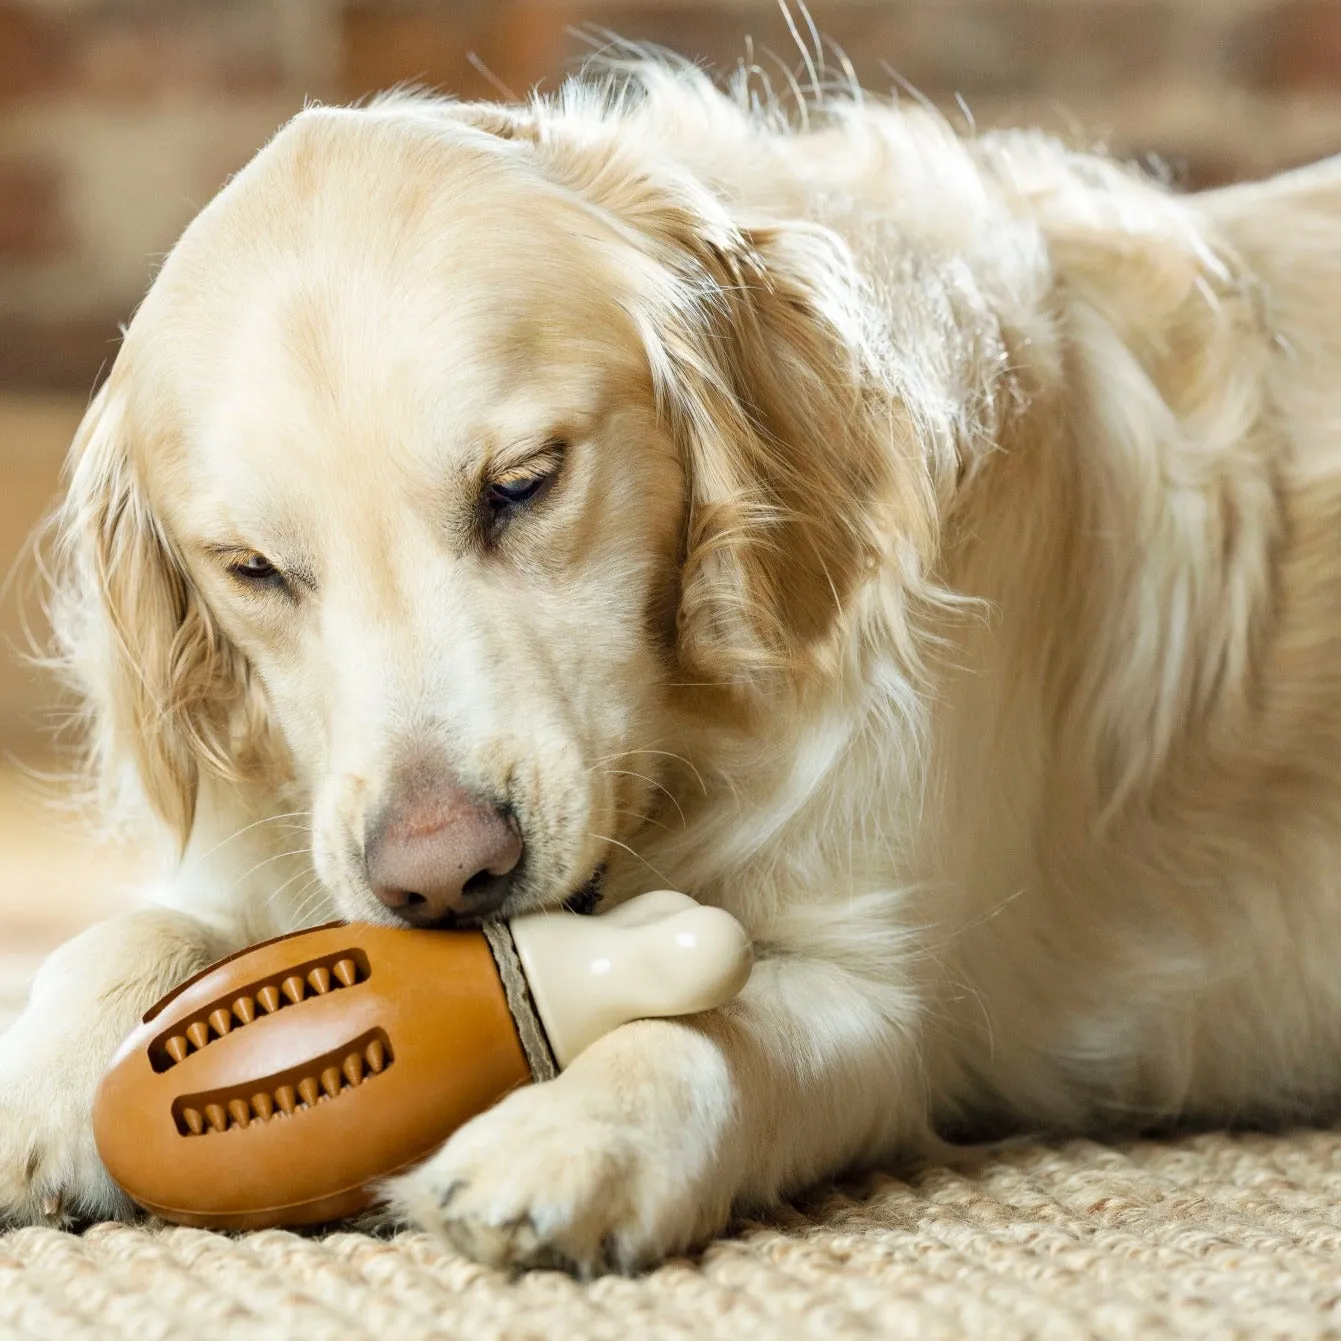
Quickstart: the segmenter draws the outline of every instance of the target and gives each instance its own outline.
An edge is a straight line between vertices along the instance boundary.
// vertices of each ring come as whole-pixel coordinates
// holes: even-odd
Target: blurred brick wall
[[[465,96],[490,96],[492,84],[470,59],[472,51],[500,83],[520,92],[571,69],[586,47],[572,29],[587,24],[667,45],[725,69],[736,63],[747,35],[794,67],[797,54],[775,0],[225,0],[0,0],[0,386],[88,388],[161,255],[193,212],[304,98],[346,99],[410,78]],[[961,94],[979,123],[1031,122],[1132,156],[1153,153],[1168,161],[1177,179],[1193,186],[1258,173],[1341,149],[1341,0],[812,0],[816,24],[845,49],[864,84],[889,89],[890,70],[948,108]]]

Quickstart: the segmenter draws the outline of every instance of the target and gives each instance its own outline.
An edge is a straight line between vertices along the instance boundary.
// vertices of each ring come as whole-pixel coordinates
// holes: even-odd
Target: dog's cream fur
[[[94,760],[108,806],[145,806],[185,847],[155,906],[94,929],[52,957],[0,1051],[0,1216],[27,1222],[127,1211],[99,1168],[88,1132],[90,1089],[117,1040],[154,996],[220,953],[311,919],[384,917],[362,870],[362,826],[415,760],[511,799],[527,840],[527,867],[509,909],[557,905],[604,865],[607,900],[670,884],[737,913],[761,955],[743,998],[709,1018],[628,1026],[594,1046],[555,1082],[515,1093],[394,1188],[400,1206],[481,1259],[597,1268],[649,1262],[720,1228],[730,1212],[864,1162],[940,1153],[940,1137],[986,1127],[1116,1130],[1184,1119],[1268,1121],[1327,1113],[1341,1070],[1341,163],[1194,198],[1031,133],[959,139],[927,112],[849,100],[811,109],[801,128],[712,90],[700,76],[653,64],[626,86],[574,84],[555,100],[515,109],[395,97],[363,109],[305,111],[203,212],[165,264],[79,434],[61,526],[63,576],[54,609],[64,657],[88,705]],[[553,468],[557,438],[567,443],[553,488],[488,541],[474,524],[479,490],[501,473]],[[290,592],[244,585],[227,566],[257,550],[289,573]]]

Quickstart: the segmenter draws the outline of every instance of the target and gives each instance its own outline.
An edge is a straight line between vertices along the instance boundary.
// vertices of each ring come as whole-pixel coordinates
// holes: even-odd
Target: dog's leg
[[[553,1082],[518,1090],[455,1134],[434,1158],[390,1187],[396,1206],[470,1255],[492,1264],[562,1265],[581,1272],[638,1267],[691,1244],[725,1226],[734,1203],[762,1203],[863,1159],[893,1151],[901,1137],[916,1130],[924,1114],[906,994],[887,992],[814,960],[781,959],[762,962],[737,1003],[689,1021],[648,1021],[625,1026],[592,1046]]]
[[[155,908],[131,911],[94,926],[53,953],[40,970],[25,1010],[0,1039],[0,1224],[55,1224],[129,1214],[131,1205],[103,1172],[94,1145],[89,1113],[97,1083],[118,1046],[158,996],[236,946],[222,932],[181,913]]]

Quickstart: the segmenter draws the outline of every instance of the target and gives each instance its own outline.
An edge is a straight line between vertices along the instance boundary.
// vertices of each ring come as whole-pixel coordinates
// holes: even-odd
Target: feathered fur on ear
[[[630,309],[642,333],[659,401],[681,447],[690,488],[678,622],[682,658],[699,677],[749,688],[801,682],[826,668],[858,586],[899,542],[925,547],[929,499],[911,507],[921,487],[912,451],[897,453],[899,437],[912,446],[914,435],[866,324],[869,310],[850,251],[831,230],[804,223],[739,223],[704,185],[668,166],[640,170],[617,142],[564,144],[559,136],[544,142],[564,182],[615,220],[630,250],[618,263],[634,281]]]
[[[268,730],[264,706],[245,659],[221,634],[168,543],[144,495],[127,446],[129,429],[124,399],[109,382],[97,395],[79,428],[72,448],[68,494],[57,516],[57,570],[51,610],[58,662],[84,704],[90,761],[106,813],[121,814],[142,797],[184,847],[193,823],[201,769],[236,779],[261,757],[260,745]]]
[[[653,306],[644,332],[660,397],[688,463],[690,494],[679,618],[682,650],[697,670],[739,683],[767,683],[782,672],[789,681],[824,669],[860,582],[874,572],[896,536],[893,431],[898,412],[866,350],[850,257],[840,241],[820,228],[774,224],[740,228],[674,207],[659,220],[659,235],[678,255],[661,258],[669,272],[680,271],[668,302]]]

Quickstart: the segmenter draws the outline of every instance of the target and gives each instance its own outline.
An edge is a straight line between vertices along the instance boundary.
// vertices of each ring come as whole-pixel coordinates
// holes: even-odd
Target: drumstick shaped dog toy
[[[690,1014],[726,1003],[743,987],[752,966],[749,942],[733,917],[668,890],[639,896],[605,915],[534,914],[477,930],[419,931],[340,923],[270,941],[214,965],[161,1000],[122,1047],[97,1092],[93,1118],[98,1151],[110,1175],[136,1203],[166,1220],[202,1227],[244,1229],[323,1223],[372,1205],[377,1182],[426,1158],[459,1126],[521,1084],[551,1078],[594,1040],[632,1019]]]

